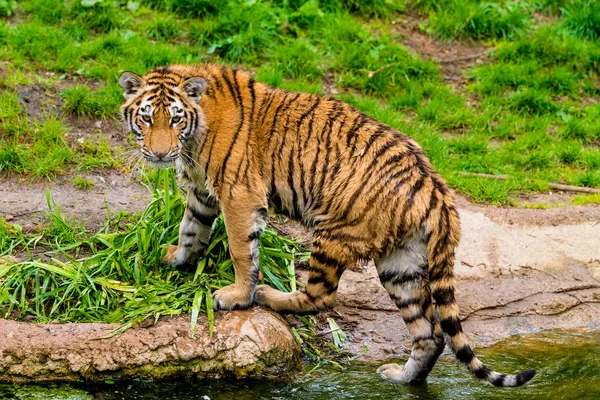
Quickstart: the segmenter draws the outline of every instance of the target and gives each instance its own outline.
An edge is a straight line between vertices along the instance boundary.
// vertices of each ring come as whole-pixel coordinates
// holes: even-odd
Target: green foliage
[[[50,224],[42,233],[29,237],[24,236],[18,226],[11,226],[0,220],[0,242],[8,252],[20,245],[30,252],[35,246],[48,246],[54,249],[55,257],[47,262],[33,259],[15,264],[0,264],[0,292],[9,292],[0,305],[3,313],[13,318],[34,315],[38,321],[90,321],[123,322],[119,330],[125,329],[148,318],[192,313],[192,334],[199,312],[212,311],[211,293],[223,286],[233,283],[234,277],[223,220],[218,218],[205,257],[201,259],[193,276],[170,269],[162,264],[167,245],[177,242],[179,224],[185,209],[185,203],[176,186],[174,172],[158,172],[155,183],[154,199],[138,220],[128,224],[124,214],[110,216],[104,227],[95,235],[88,237],[78,224],[65,218],[47,195],[51,211],[48,217]],[[267,283],[281,290],[288,291],[295,286],[293,262],[296,257],[306,256],[294,242],[278,236],[268,229],[261,238],[259,262]],[[86,257],[77,257],[80,251],[86,251]],[[212,312],[207,313],[212,324]],[[8,254],[4,249],[0,255]]]
[[[89,87],[84,85],[78,85],[71,88],[65,89],[62,94],[64,101],[63,107],[66,112],[80,116],[94,116],[98,117],[113,116],[118,113],[118,109],[122,101],[122,91],[118,86],[114,85],[101,88],[95,91],[91,91]]]
[[[95,182],[86,178],[78,175],[73,178],[73,186],[81,190],[90,190],[95,186]]]
[[[564,15],[562,25],[566,31],[582,38],[594,41],[600,38],[600,3],[595,0],[579,0],[568,3],[562,10]]]
[[[12,0],[0,0],[0,17],[9,17],[14,14],[17,5],[16,1]]]
[[[432,7],[433,5],[419,4],[423,7],[432,9],[429,16],[429,30],[444,38],[449,39],[457,37],[468,37],[478,39],[501,38],[515,38],[528,31],[532,23],[533,8],[526,2],[514,0],[492,1],[472,1],[455,0],[451,1],[438,2],[438,6]]]

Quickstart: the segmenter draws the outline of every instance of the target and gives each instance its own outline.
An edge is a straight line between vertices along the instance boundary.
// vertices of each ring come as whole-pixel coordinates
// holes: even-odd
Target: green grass
[[[90,190],[95,186],[95,182],[86,178],[78,175],[73,178],[73,186],[81,190]]]
[[[591,194],[589,195],[578,195],[574,196],[573,201],[573,203],[577,205],[594,204],[600,204],[600,194]]]
[[[339,91],[338,97],[416,138],[439,170],[455,188],[477,201],[509,205],[514,192],[547,191],[549,182],[599,186],[595,171],[599,163],[600,107],[594,99],[599,96],[600,50],[597,40],[596,2],[575,0],[564,3],[551,0],[500,1],[458,0],[397,2],[384,0],[340,2],[306,1],[295,2],[223,0],[217,3],[200,0],[172,0],[135,2],[27,0],[15,7],[19,14],[0,27],[0,56],[9,61],[13,78],[5,79],[6,90],[0,98],[0,128],[10,132],[24,132],[16,140],[0,139],[0,170],[49,178],[66,172],[65,163],[81,169],[120,166],[120,162],[100,145],[79,144],[68,141],[54,150],[57,154],[40,161],[32,143],[37,141],[32,121],[24,112],[18,100],[19,83],[31,82],[37,71],[49,71],[55,75],[49,86],[59,87],[59,104],[64,114],[77,118],[115,118],[122,96],[115,77],[124,69],[143,73],[155,66],[178,62],[189,63],[216,62],[253,69],[258,80],[287,89],[323,93],[325,85]],[[406,50],[393,32],[391,20],[401,23],[405,11],[422,16],[422,29],[445,40],[483,40],[491,49],[486,62],[464,71],[468,85],[460,92],[442,79],[439,65]],[[511,175],[511,179],[502,183],[466,177],[461,172],[474,172]],[[553,17],[540,24],[532,17],[537,11]],[[78,83],[65,85],[59,82],[76,76]]]
[[[497,1],[480,1],[447,0],[443,1],[423,1],[419,6],[430,9],[428,31],[444,39],[465,38],[482,39],[511,39],[519,37],[528,32],[532,25],[533,13],[533,8],[530,2],[513,0]]]
[[[0,308],[4,317],[16,319],[34,315],[36,322],[86,322],[97,321],[122,323],[120,331],[149,318],[187,313],[192,315],[191,327],[193,332],[199,312],[207,312],[212,325],[211,293],[223,286],[233,283],[234,277],[223,220],[218,219],[206,255],[199,263],[195,274],[180,273],[163,265],[161,261],[165,254],[167,245],[176,243],[178,238],[178,226],[185,208],[185,202],[176,185],[173,171],[157,173],[153,191],[154,199],[139,218],[126,218],[125,214],[109,215],[107,222],[97,233],[89,236],[81,225],[64,217],[59,207],[48,197],[50,211],[46,228],[39,233],[24,235],[19,225],[10,225],[0,219],[0,257],[17,251],[30,255],[28,261],[0,264]],[[260,264],[265,283],[284,291],[295,289],[294,260],[308,256],[295,243],[267,230],[260,240]],[[46,253],[50,260],[35,259],[31,252],[39,247],[50,249]]]

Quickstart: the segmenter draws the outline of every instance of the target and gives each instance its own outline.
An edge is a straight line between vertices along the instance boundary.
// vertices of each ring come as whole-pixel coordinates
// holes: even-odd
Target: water
[[[101,400],[132,399],[165,400],[186,400],[203,399],[219,400],[300,399],[304,400],[341,399],[469,399],[478,400],[545,399],[600,399],[600,332],[551,332],[522,337],[508,339],[490,348],[475,350],[490,367],[502,372],[510,373],[530,368],[537,369],[538,375],[529,385],[519,388],[497,388],[480,382],[472,377],[450,356],[441,358],[424,386],[416,387],[404,387],[382,380],[375,372],[377,365],[354,365],[342,371],[330,368],[322,368],[310,374],[301,375],[288,382],[265,382],[253,380],[239,381],[190,381],[156,382],[131,381],[91,386],[78,384],[47,385],[41,386],[0,385],[0,398],[60,400],[90,399]]]

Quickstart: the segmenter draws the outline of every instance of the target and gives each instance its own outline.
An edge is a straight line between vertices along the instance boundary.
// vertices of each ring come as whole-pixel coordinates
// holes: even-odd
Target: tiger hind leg
[[[412,338],[413,345],[410,358],[404,366],[396,364],[387,364],[380,367],[377,372],[387,379],[401,383],[414,385],[424,382],[444,348],[444,340],[443,333],[432,302],[432,297],[427,278],[428,271],[427,256],[427,245],[425,239],[418,234],[414,239],[406,243],[400,248],[376,262],[377,268],[381,282],[398,308]]]
[[[309,263],[309,275],[307,284],[304,289],[290,293],[284,293],[265,285],[258,286],[256,293],[256,302],[261,305],[266,306],[277,312],[283,313],[310,314],[333,308],[336,302],[336,294],[341,276],[346,267],[356,261],[346,253],[335,252],[330,249],[340,249],[339,244],[320,238],[315,238],[313,249]]]

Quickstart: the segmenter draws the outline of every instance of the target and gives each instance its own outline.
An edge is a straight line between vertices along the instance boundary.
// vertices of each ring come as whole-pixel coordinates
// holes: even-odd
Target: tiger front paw
[[[178,246],[174,245],[169,245],[167,251],[166,255],[163,257],[162,262],[164,264],[170,265],[176,258],[176,254],[178,249]]]
[[[167,250],[167,254],[163,257],[162,262],[170,267],[178,270],[184,272],[188,272],[190,273],[195,271],[197,267],[198,256],[191,254],[187,254],[186,249],[179,248],[179,246],[169,245]]]
[[[254,295],[250,289],[236,284],[232,284],[216,291],[213,295],[213,306],[215,310],[226,310],[245,309],[251,306],[254,299]]]

